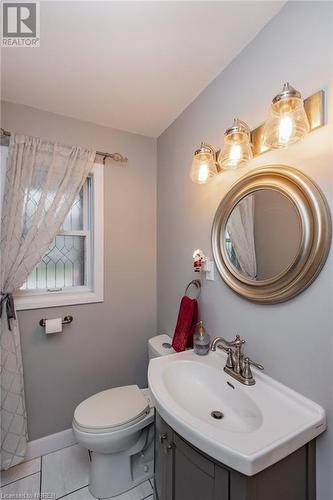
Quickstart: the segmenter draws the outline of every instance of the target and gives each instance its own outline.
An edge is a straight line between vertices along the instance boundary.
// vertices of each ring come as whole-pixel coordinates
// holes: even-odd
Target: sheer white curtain
[[[0,239],[1,245],[0,263],[1,321],[0,345],[1,351],[1,469],[6,469],[24,460],[27,440],[27,423],[25,405],[22,360],[19,328],[12,295],[14,291],[22,286],[29,274],[40,261],[65,218],[75,198],[93,165],[95,152],[81,148],[65,146],[48,142],[37,138],[11,135],[6,170],[2,210],[1,233]]]
[[[228,232],[239,264],[241,269],[248,277],[255,278],[257,274],[256,252],[255,248],[254,231],[254,195],[249,195],[240,201],[233,210],[227,224],[227,232]]]

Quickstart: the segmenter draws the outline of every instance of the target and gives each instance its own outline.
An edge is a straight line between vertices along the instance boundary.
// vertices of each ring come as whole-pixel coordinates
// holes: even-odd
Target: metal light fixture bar
[[[324,102],[325,94],[323,90],[320,90],[307,98],[303,100],[305,110],[310,126],[310,132],[317,129],[321,127],[325,124],[324,115]],[[265,123],[256,128],[251,131],[251,139],[253,155],[255,157],[260,155],[272,149],[264,144],[264,129]]]
[[[96,156],[101,156],[103,159],[103,163],[105,166],[106,159],[109,158],[116,162],[121,163],[126,163],[128,162],[128,158],[123,156],[119,153],[110,153],[106,152],[96,151]],[[0,132],[1,144],[2,145],[8,146],[11,133],[2,128],[0,128]]]

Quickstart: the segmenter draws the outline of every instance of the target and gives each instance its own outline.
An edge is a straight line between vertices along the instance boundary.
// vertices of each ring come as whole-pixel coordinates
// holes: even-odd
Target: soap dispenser
[[[200,321],[197,325],[197,329],[193,337],[193,340],[194,352],[199,355],[204,355],[208,354],[210,342],[210,338],[207,332],[206,332],[202,321]]]

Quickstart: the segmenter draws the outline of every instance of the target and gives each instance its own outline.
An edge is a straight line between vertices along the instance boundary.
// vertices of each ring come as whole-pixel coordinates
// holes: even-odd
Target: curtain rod
[[[126,163],[128,162],[128,158],[123,156],[119,153],[110,153],[106,152],[96,151],[96,156],[101,156],[103,159],[103,163],[105,166],[105,160],[108,158],[120,163]],[[11,135],[11,133],[2,128],[0,128],[0,134],[3,144],[3,139],[5,139],[5,143],[7,138],[9,142],[9,138]],[[8,143],[4,145],[8,145]]]

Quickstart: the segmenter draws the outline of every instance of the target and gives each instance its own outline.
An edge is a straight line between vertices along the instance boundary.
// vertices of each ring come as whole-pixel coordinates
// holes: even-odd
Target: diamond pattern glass
[[[42,261],[29,276],[26,285],[26,289],[46,289],[82,286],[85,284],[84,273],[84,266],[85,236],[57,235],[49,247],[49,250],[43,258]]]
[[[65,231],[83,230],[83,194],[82,189],[77,195],[71,209],[68,214],[63,224],[62,229]]]

